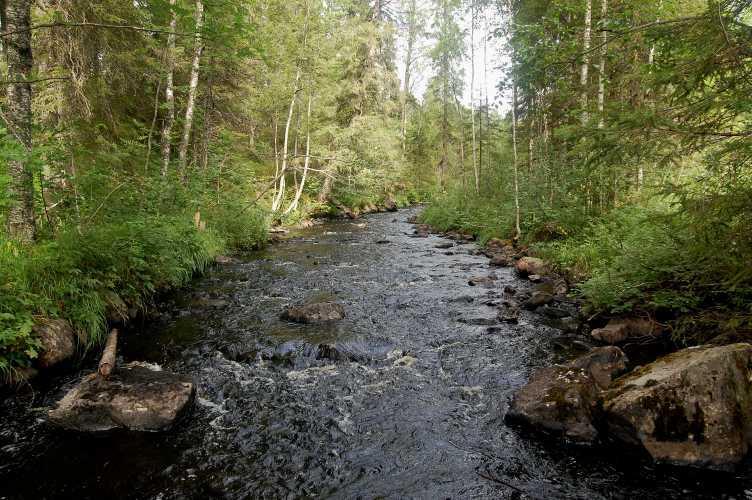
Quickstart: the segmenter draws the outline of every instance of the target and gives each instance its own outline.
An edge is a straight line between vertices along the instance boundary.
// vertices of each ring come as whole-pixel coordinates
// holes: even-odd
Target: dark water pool
[[[44,412],[81,374],[76,372],[5,399],[0,414],[0,499],[75,498],[191,499],[208,498],[641,498],[752,498],[750,474],[716,475],[654,467],[619,448],[573,449],[527,436],[503,423],[509,398],[535,368],[572,357],[577,343],[523,314],[519,325],[496,325],[489,331],[503,286],[525,287],[508,269],[492,270],[471,244],[438,250],[439,237],[413,238],[408,211],[370,216],[360,221],[330,222],[301,232],[289,240],[216,269],[162,305],[160,318],[126,333],[121,353],[126,360],[146,360],[194,377],[199,389],[194,413],[170,433],[82,436],[47,428]],[[314,299],[335,299],[346,306],[347,320],[326,326],[299,326],[280,321],[279,314],[286,305]],[[493,273],[499,278],[493,288],[469,287],[466,280]]]

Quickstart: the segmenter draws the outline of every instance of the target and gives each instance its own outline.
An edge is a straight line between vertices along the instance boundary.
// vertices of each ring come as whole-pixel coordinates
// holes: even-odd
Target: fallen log
[[[118,331],[117,329],[112,329],[108,336],[102,356],[99,363],[98,372],[101,377],[108,378],[115,366],[116,358],[117,341]]]

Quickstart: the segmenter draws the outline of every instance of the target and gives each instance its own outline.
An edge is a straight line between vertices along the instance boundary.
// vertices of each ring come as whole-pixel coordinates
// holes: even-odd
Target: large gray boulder
[[[752,438],[752,344],[740,343],[719,347],[705,346],[687,349],[671,354],[616,380],[605,396],[603,403],[608,430],[615,439],[644,448],[657,462],[721,469],[729,469],[742,460],[748,451]]]
[[[599,398],[601,389],[606,388],[612,377],[626,369],[626,356],[617,348],[596,349],[566,365],[559,365],[543,368],[534,373],[529,382],[516,393],[505,418],[508,422],[522,424],[533,429],[561,436],[570,441],[581,444],[591,444],[597,437],[598,433],[594,424],[597,416]]]
[[[168,429],[187,411],[194,399],[195,387],[190,377],[162,371],[157,366],[137,363],[131,363],[118,368],[106,380],[95,373],[85,377],[63,397],[55,408],[49,411],[48,418],[52,424],[71,430],[86,432],[101,432],[120,428],[141,431],[158,431]]]
[[[73,356],[75,352],[76,342],[76,337],[71,327],[67,321],[60,319],[44,319],[33,326],[33,334],[39,338],[41,343],[41,347],[39,355],[37,359],[37,363],[40,368],[49,368]]]
[[[282,319],[294,322],[308,324],[339,320],[345,318],[345,311],[342,305],[335,302],[322,302],[318,303],[313,303],[300,306],[292,306],[287,308],[281,315]]]

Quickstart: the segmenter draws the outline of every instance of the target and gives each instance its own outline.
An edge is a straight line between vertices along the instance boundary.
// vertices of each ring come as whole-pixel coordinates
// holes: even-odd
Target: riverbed
[[[46,409],[94,365],[88,360],[75,372],[43,381],[4,400],[0,415],[0,499],[87,498],[358,498],[752,498],[752,481],[746,465],[738,475],[712,474],[656,466],[618,447],[575,448],[538,438],[503,423],[509,399],[536,368],[569,359],[589,346],[586,341],[543,325],[533,313],[523,312],[517,325],[499,323],[496,318],[505,286],[521,290],[531,286],[513,275],[511,268],[492,269],[472,242],[439,249],[448,241],[439,237],[417,238],[407,220],[416,210],[377,214],[353,221],[332,221],[296,232],[282,242],[223,265],[162,301],[149,320],[133,326],[123,335],[122,358],[157,363],[170,370],[191,375],[197,383],[197,400],[192,414],[170,432],[159,434],[112,433],[100,436],[77,435],[50,428],[44,420]],[[327,325],[293,325],[278,318],[285,306],[323,299],[342,303],[347,319]],[[496,278],[490,286],[469,286],[468,278],[491,275]]]

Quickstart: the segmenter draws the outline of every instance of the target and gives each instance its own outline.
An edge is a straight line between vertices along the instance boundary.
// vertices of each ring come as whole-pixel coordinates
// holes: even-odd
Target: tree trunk
[[[161,172],[162,178],[166,176],[169,166],[171,150],[172,131],[175,120],[174,74],[175,60],[175,43],[176,37],[175,32],[177,25],[177,15],[174,8],[177,0],[170,0],[171,11],[170,32],[168,35],[166,53],[166,61],[167,69],[165,93],[165,101],[167,109],[162,132],[162,144],[161,148],[162,156],[162,168]]]
[[[2,27],[5,32],[15,32],[3,39],[9,82],[6,89],[8,110],[7,117],[9,130],[25,151],[21,158],[8,161],[7,169],[10,179],[8,186],[8,195],[10,203],[7,214],[8,233],[12,238],[25,242],[32,242],[36,235],[34,211],[34,199],[33,176],[29,162],[32,146],[32,90],[29,81],[32,75],[33,61],[31,42],[31,0],[8,0],[3,3]]]
[[[287,209],[284,213],[287,214],[296,209],[304,188],[307,175],[310,157],[310,125],[312,101],[312,94],[309,93],[307,109],[307,123],[306,146],[306,150],[304,162],[304,167],[302,177],[293,200]]]
[[[588,119],[588,113],[587,109],[588,103],[587,84],[588,80],[589,60],[589,56],[588,52],[590,48],[591,38],[592,0],[586,0],[586,6],[583,37],[583,60],[580,72],[581,99],[582,117],[582,124],[586,126]]]
[[[607,47],[608,37],[605,25],[605,22],[607,18],[608,0],[601,0],[601,43],[599,64],[598,85],[598,109],[599,119],[598,128],[601,129],[604,127],[604,113],[605,91],[605,84],[606,76],[605,71],[606,67]]]
[[[196,0],[195,9],[195,42],[188,96],[185,115],[183,135],[179,151],[179,166],[184,180],[187,179],[187,152],[192,130],[195,104],[199,77],[200,61],[203,49],[203,40],[201,32],[203,28],[204,18],[204,9],[203,0]]]
[[[518,173],[517,133],[517,90],[516,81],[513,80],[513,103],[511,112],[512,116],[512,131],[513,153],[514,185],[515,217],[515,241],[519,240],[521,235],[520,220],[519,186]]]
[[[148,174],[149,164],[151,160],[152,148],[152,141],[158,117],[159,111],[159,96],[161,89],[161,81],[159,79],[155,95],[153,112],[152,121],[149,131],[147,142],[147,152],[144,169],[144,173]]]
[[[472,160],[475,184],[475,191],[476,195],[479,194],[479,188],[480,184],[477,160],[476,145],[475,109],[474,93],[475,83],[474,48],[475,6],[474,0],[472,0],[471,9],[471,71],[470,94],[471,119],[472,141]]]
[[[102,356],[99,363],[98,370],[99,375],[103,378],[108,378],[115,366],[116,360],[118,329],[112,329],[108,336]]]
[[[296,74],[293,88],[293,92],[289,107],[284,136],[283,147],[282,165],[278,174],[279,180],[279,185],[277,193],[272,202],[272,211],[275,212],[281,207],[285,192],[285,176],[288,160],[289,131],[292,119],[294,108],[298,93],[300,91],[299,86],[302,71],[301,66],[301,61],[302,57],[298,57],[296,64]],[[308,29],[310,10],[310,6],[306,2],[306,10],[303,35],[302,51],[305,52],[307,45]]]
[[[402,144],[403,154],[406,150],[406,137],[407,115],[407,103],[410,91],[412,64],[414,56],[415,43],[418,35],[418,21],[417,4],[416,0],[410,0],[407,14],[408,18],[405,64],[404,77],[404,86],[402,94]]]

